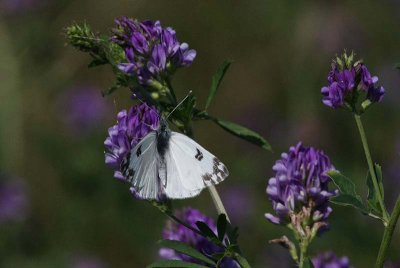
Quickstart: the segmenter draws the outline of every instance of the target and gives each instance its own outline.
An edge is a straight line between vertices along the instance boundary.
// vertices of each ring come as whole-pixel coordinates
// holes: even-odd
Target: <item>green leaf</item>
[[[372,178],[369,171],[368,170],[366,183],[368,188],[368,192],[367,199],[368,205],[371,210],[372,211],[379,216],[382,216],[382,212],[376,193],[375,188],[372,181]]]
[[[329,171],[327,173],[334,183],[338,188],[340,193],[339,195],[330,199],[331,202],[340,205],[347,206],[351,206],[359,210],[365,214],[369,214],[367,209],[364,205],[360,196],[356,192],[354,183],[346,177],[337,171]]]
[[[173,240],[161,240],[157,243],[159,243],[161,247],[169,248],[186,255],[202,261],[209,264],[214,265],[215,265],[215,262],[204,255],[192,247],[186,244],[179,241]]]
[[[215,234],[206,223],[199,221],[197,221],[196,224],[201,233],[207,237],[213,240],[219,241],[217,236]]]
[[[395,66],[395,68],[400,69],[400,63],[397,63]]]
[[[355,184],[350,180],[339,172],[334,170],[332,171],[327,172],[328,176],[331,178],[334,183],[338,188],[341,194],[345,194],[349,195],[356,196],[357,194],[355,190]]]
[[[223,120],[215,119],[214,122],[215,122],[221,127],[228,132],[236,136],[245,140],[261,147],[267,150],[272,151],[272,149],[270,145],[262,136],[255,132],[247,128],[232,122]]]
[[[347,194],[339,194],[341,195],[331,198],[330,200],[332,203],[344,206],[351,206],[361,211],[362,213],[367,214],[368,214],[368,212],[361,200],[359,196],[355,196]]]
[[[379,190],[381,195],[382,199],[384,199],[384,191],[382,175],[382,170],[380,165],[375,163],[375,171],[378,183]]]
[[[367,177],[367,181],[366,181],[368,189],[367,201],[369,207],[373,213],[380,217],[383,215],[383,212],[380,205],[375,188],[373,184],[372,177],[369,171],[368,170]],[[382,198],[384,198],[384,191],[382,179],[382,173],[381,166],[377,164],[375,164],[375,172],[378,184],[380,194],[381,194]]]
[[[314,266],[310,258],[309,258],[305,261],[304,266],[304,268],[314,268]]]
[[[220,85],[225,74],[229,68],[232,62],[233,61],[225,60],[219,67],[217,71],[213,76],[211,85],[205,107],[205,110],[207,110],[215,96]]]
[[[179,260],[163,260],[156,262],[146,267],[149,268],[208,268],[205,266],[193,263],[190,263]]]
[[[237,241],[239,235],[238,232],[238,227],[233,227],[228,223],[226,232],[229,240],[230,245],[237,245],[238,244]],[[240,252],[238,251],[240,251],[238,247],[236,246],[234,248],[235,252],[236,250],[239,254]]]
[[[222,242],[225,236],[226,232],[227,222],[226,215],[224,214],[220,214],[217,221],[217,225],[218,239]]]

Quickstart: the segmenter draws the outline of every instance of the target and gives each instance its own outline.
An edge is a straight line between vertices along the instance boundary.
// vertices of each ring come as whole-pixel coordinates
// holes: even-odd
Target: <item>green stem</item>
[[[390,217],[390,220],[388,225],[385,229],[383,237],[381,243],[378,255],[375,266],[375,268],[382,268],[384,264],[385,260],[391,241],[396,225],[397,222],[400,215],[400,195],[399,195],[392,213]]]
[[[299,264],[299,268],[303,268],[304,267],[304,263],[306,259],[307,255],[308,246],[308,242],[303,240],[300,244],[300,253]]]
[[[192,227],[175,216],[171,214],[167,213],[165,213],[166,215],[178,223],[184,226],[189,229],[195,233],[199,235],[204,236],[201,232],[196,229]]]
[[[378,200],[379,203],[382,210],[383,218],[385,226],[386,226],[389,220],[389,216],[384,204],[380,189],[379,188],[378,182],[373,164],[365,132],[362,124],[360,115],[355,114],[354,116],[355,118],[362,142],[365,154],[372,180]]]

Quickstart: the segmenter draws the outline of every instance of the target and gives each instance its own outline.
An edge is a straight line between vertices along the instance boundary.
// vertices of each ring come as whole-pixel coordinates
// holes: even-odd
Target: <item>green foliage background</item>
[[[64,28],[73,22],[85,21],[104,34],[113,24],[114,18],[123,15],[140,19],[160,20],[163,26],[173,26],[179,38],[199,53],[192,67],[178,71],[173,81],[179,99],[193,89],[201,104],[205,104],[212,75],[225,58],[234,60],[210,109],[213,115],[237,122],[261,133],[272,145],[275,153],[270,153],[228,134],[215,125],[204,121],[194,125],[197,141],[216,154],[229,167],[231,175],[218,189],[228,208],[235,207],[235,200],[224,195],[233,186],[247,196],[249,204],[242,218],[234,219],[241,229],[239,239],[244,255],[256,267],[292,267],[287,252],[275,245],[269,245],[268,240],[278,237],[285,230],[267,222],[262,215],[272,209],[265,193],[267,180],[272,174],[271,167],[280,154],[298,141],[323,149],[331,158],[336,168],[354,180],[358,189],[366,193],[365,177],[367,168],[355,123],[351,115],[343,111],[334,111],[321,104],[320,87],[325,85],[331,59],[344,49],[353,50],[363,59],[372,73],[378,76],[387,93],[382,103],[374,107],[363,117],[374,160],[382,165],[388,208],[392,207],[396,195],[400,193],[400,158],[399,92],[400,72],[393,67],[400,59],[399,41],[400,3],[394,0],[378,1],[240,1],[184,1],[140,0],[107,1],[97,0],[63,1],[35,0],[42,5],[34,9],[11,12],[0,10],[0,170],[25,179],[30,200],[30,215],[24,223],[3,225],[0,229],[1,266],[10,267],[69,267],[71,256],[80,255],[96,256],[110,267],[143,267],[157,258],[157,244],[166,218],[147,203],[134,200],[129,194],[127,185],[114,181],[111,170],[104,165],[103,144],[109,126],[115,123],[116,112],[131,105],[128,90],[121,90],[104,100],[110,108],[110,114],[89,136],[72,129],[62,122],[66,116],[60,108],[60,98],[77,83],[91,84],[104,90],[112,84],[113,77],[109,67],[87,68],[89,57],[65,45]],[[371,267],[378,250],[382,228],[380,223],[349,208],[335,206],[330,221],[332,230],[313,243],[311,253],[332,249],[339,255],[348,255],[354,267]],[[205,190],[198,198],[176,202],[177,207],[190,205],[215,218],[216,214],[208,194]],[[389,256],[400,263],[400,232],[396,231]]]

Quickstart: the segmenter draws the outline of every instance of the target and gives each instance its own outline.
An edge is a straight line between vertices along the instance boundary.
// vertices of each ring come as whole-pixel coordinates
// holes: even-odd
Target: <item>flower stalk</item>
[[[354,116],[360,135],[364,150],[370,173],[377,197],[379,203],[382,211],[382,214],[384,225],[387,226],[389,221],[389,215],[386,209],[381,192],[379,189],[378,181],[376,175],[374,167],[367,140],[363,125],[361,120],[361,116],[356,114]]]

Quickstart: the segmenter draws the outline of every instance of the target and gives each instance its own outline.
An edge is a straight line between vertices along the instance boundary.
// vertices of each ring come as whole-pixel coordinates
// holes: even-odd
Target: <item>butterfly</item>
[[[225,165],[216,157],[193,140],[185,135],[170,130],[167,121],[161,118],[159,127],[148,134],[130,151],[122,163],[121,168],[123,174],[132,185],[131,190],[138,198],[152,200],[159,200],[163,198],[174,199],[182,199],[196,196],[206,187],[217,184],[225,179],[229,174]]]

